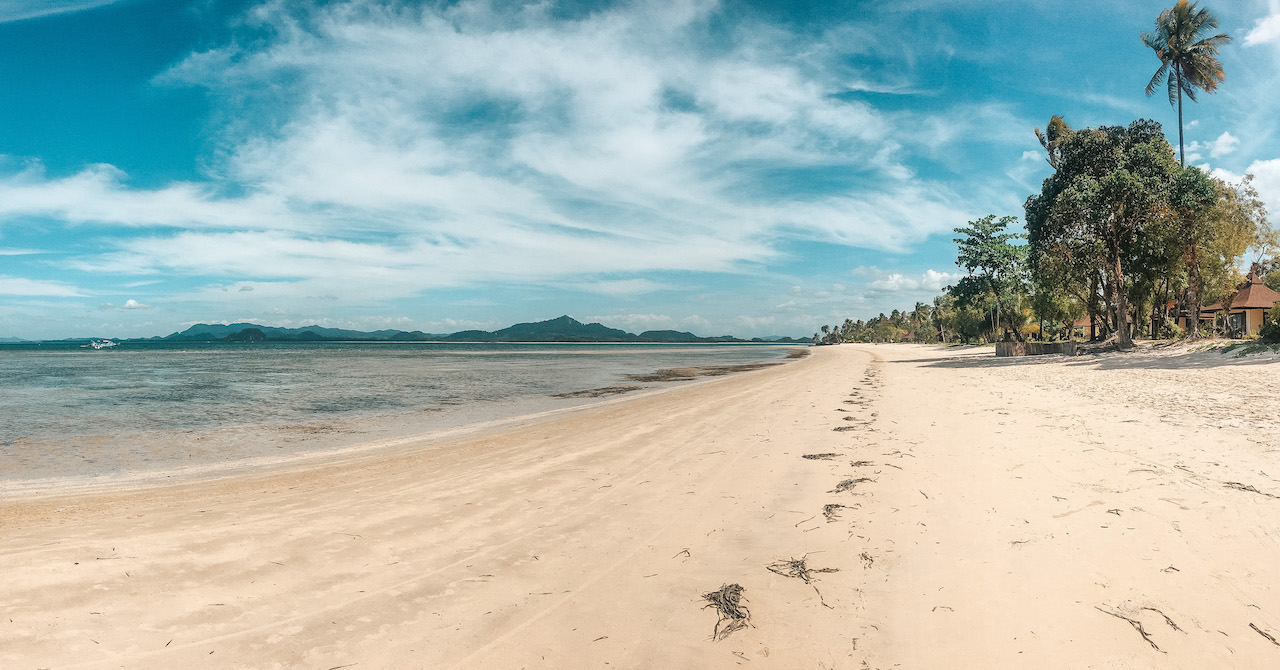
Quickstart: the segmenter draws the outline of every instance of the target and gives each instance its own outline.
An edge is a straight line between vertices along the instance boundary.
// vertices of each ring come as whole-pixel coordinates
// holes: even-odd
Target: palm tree
[[[1154,50],[1162,64],[1145,88],[1146,96],[1151,96],[1159,85],[1167,78],[1169,103],[1178,109],[1179,151],[1181,162],[1185,168],[1182,101],[1183,94],[1196,103],[1195,88],[1210,93],[1215,91],[1219,82],[1224,80],[1223,68],[1217,57],[1218,49],[1232,40],[1227,34],[1220,33],[1211,37],[1202,37],[1209,30],[1218,27],[1218,20],[1208,9],[1198,8],[1194,2],[1179,0],[1172,8],[1162,11],[1156,21],[1156,30],[1140,34],[1142,42]]]

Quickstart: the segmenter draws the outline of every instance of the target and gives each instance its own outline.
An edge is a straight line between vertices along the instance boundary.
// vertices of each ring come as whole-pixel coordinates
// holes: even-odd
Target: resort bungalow
[[[1280,300],[1280,294],[1267,287],[1257,273],[1251,271],[1246,280],[1237,286],[1236,293],[1229,300],[1204,307],[1200,315],[1201,322],[1211,325],[1217,313],[1226,313],[1228,330],[1235,336],[1245,336],[1256,335],[1261,328],[1265,314]],[[1187,328],[1187,316],[1185,312],[1178,319],[1180,327]],[[1223,304],[1230,304],[1229,309]]]

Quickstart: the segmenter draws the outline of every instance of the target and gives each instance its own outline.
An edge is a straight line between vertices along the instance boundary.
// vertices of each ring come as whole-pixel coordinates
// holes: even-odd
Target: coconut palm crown
[[[1162,11],[1156,21],[1155,31],[1141,33],[1141,40],[1156,53],[1162,64],[1145,88],[1146,95],[1151,96],[1159,85],[1167,79],[1169,102],[1178,109],[1179,153],[1181,163],[1185,168],[1185,156],[1183,139],[1182,100],[1183,94],[1195,103],[1197,89],[1210,93],[1215,91],[1219,82],[1224,80],[1223,68],[1217,57],[1219,48],[1232,40],[1225,32],[1206,38],[1206,33],[1218,27],[1218,19],[1207,9],[1197,7],[1197,3],[1179,0],[1172,8]]]

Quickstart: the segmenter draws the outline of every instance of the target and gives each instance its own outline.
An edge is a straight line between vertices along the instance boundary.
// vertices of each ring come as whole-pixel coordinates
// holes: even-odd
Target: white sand
[[[0,503],[0,667],[419,668],[474,667],[1133,668],[1280,668],[1280,649],[1252,627],[1280,638],[1280,496],[1280,362],[1187,352],[995,360],[989,350],[846,346],[818,349],[804,360],[453,440],[374,451],[326,465],[182,486]],[[700,596],[727,583],[743,585],[753,626],[712,642],[717,617]],[[811,585],[766,570],[774,561],[805,557],[817,580]],[[852,492],[828,493],[842,480],[862,477]],[[829,523],[822,506],[848,505]],[[840,454],[833,460],[802,459],[821,451]]]

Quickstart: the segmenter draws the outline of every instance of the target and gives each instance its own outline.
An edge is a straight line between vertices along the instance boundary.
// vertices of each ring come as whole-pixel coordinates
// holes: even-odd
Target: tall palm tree
[[[1208,31],[1218,27],[1218,20],[1208,9],[1198,8],[1194,2],[1179,0],[1172,8],[1162,11],[1156,21],[1155,31],[1140,34],[1142,42],[1154,50],[1162,64],[1145,88],[1146,96],[1151,96],[1159,85],[1167,78],[1168,95],[1171,106],[1176,106],[1178,112],[1179,154],[1182,166],[1185,167],[1182,100],[1184,94],[1195,103],[1195,89],[1210,93],[1215,91],[1219,82],[1224,80],[1223,68],[1217,58],[1218,49],[1232,40],[1227,34],[1220,33],[1211,37],[1203,37]]]

